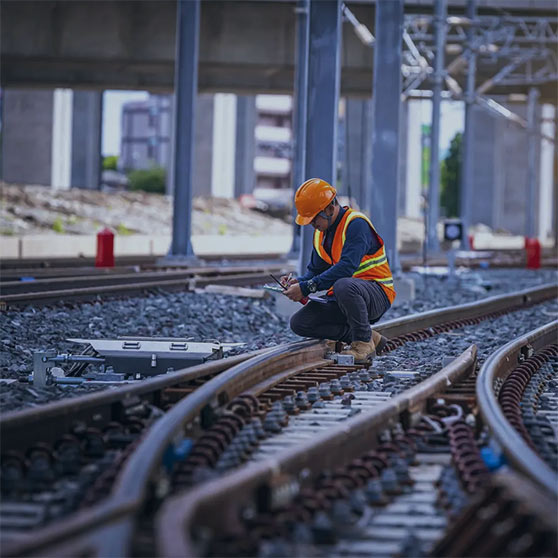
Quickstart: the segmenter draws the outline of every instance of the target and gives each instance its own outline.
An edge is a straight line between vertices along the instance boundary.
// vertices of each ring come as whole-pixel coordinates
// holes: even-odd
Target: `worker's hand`
[[[301,300],[303,296],[299,283],[297,282],[293,284],[286,290],[282,293],[290,299],[297,302]]]
[[[283,286],[288,288],[289,287],[293,285],[298,283],[297,279],[290,274],[286,275],[281,276],[280,281]]]

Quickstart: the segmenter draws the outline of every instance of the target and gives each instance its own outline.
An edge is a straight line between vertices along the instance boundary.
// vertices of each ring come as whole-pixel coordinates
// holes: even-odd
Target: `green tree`
[[[132,171],[128,174],[129,184],[129,189],[133,191],[141,190],[146,192],[163,194],[165,193],[166,177],[166,172],[164,168],[156,166],[145,170],[136,170]]]
[[[441,164],[441,195],[440,204],[445,210],[446,217],[459,217],[459,209],[460,185],[462,154],[461,156],[462,137],[462,133],[457,133],[451,141],[449,150],[447,155]]]
[[[118,158],[118,156],[114,155],[115,156],[111,155],[112,156],[106,156],[103,158],[103,162],[102,164],[103,170],[117,170]]]

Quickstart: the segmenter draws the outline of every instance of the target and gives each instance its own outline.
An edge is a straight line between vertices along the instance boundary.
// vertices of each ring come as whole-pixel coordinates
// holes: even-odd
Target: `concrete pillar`
[[[345,166],[345,191],[355,200],[360,209],[365,207],[366,189],[370,181],[371,151],[371,99],[347,98],[345,115],[346,123]]]
[[[525,236],[529,238],[535,238],[537,229],[536,223],[537,193],[537,183],[538,173],[540,169],[540,139],[538,135],[540,128],[538,121],[537,114],[539,91],[532,86],[529,90],[527,107],[528,135],[528,167],[526,215],[526,223]]]
[[[214,93],[199,93],[196,99],[196,118],[194,126],[194,150],[192,196],[207,197],[211,195],[211,179],[213,144],[214,98]],[[174,132],[174,127],[171,126],[171,134],[170,143],[171,151],[169,163],[167,169],[167,195],[172,195],[174,182],[174,149],[175,145]],[[171,104],[170,115],[171,121],[174,121],[175,101],[173,96]]]
[[[469,160],[476,162],[470,170],[468,199],[470,215],[467,225],[472,226],[480,223],[493,227],[497,223],[503,226],[502,215],[503,205],[506,201],[502,198],[506,187],[504,176],[497,176],[497,170],[507,155],[499,149],[503,144],[497,135],[503,122],[489,114],[478,106],[473,105],[469,109],[468,123],[472,151],[469,156]],[[462,204],[465,197],[462,194],[460,198]],[[466,170],[462,170],[462,178]]]
[[[471,178],[470,204],[471,226],[479,223],[517,235],[524,235],[527,227],[528,185],[529,181],[528,170],[528,132],[514,123],[490,114],[478,107],[474,107],[471,112],[474,132],[472,139],[473,150],[471,156],[475,162]],[[526,106],[520,104],[504,105],[522,117],[526,117]],[[536,213],[540,205],[537,185],[535,196],[535,223],[537,223]],[[539,184],[539,165],[535,169],[535,185]],[[537,158],[541,142],[537,140],[535,158]]]
[[[213,197],[233,198],[235,185],[235,154],[236,132],[236,95],[219,93],[215,95],[213,130],[213,147],[211,192]]]
[[[372,150],[372,186],[366,206],[375,226],[385,242],[387,255],[394,274],[400,270],[397,251],[397,190],[399,182],[399,138],[401,75],[401,45],[403,18],[403,0],[377,0],[376,7],[373,83]]]
[[[422,218],[421,204],[422,184],[422,125],[420,107],[421,101],[407,100],[407,116],[408,120],[407,133],[407,146],[405,196],[405,206],[404,213],[407,217],[416,218]]]
[[[76,90],[73,94],[72,144],[71,186],[88,189],[98,189],[100,185],[101,161],[101,131],[102,109],[102,92],[80,91]]]
[[[72,155],[72,134],[73,100],[73,91],[70,89],[56,89],[54,92],[53,115],[52,143],[51,148],[51,186],[55,189],[69,189],[71,185]]]
[[[409,101],[401,102],[400,112],[399,131],[399,144],[398,165],[399,169],[398,176],[398,184],[397,215],[400,216],[405,215],[407,202],[406,201],[407,190],[406,188],[407,170],[408,134],[408,107]]]
[[[250,194],[253,192],[255,180],[254,164],[255,152],[255,139],[256,109],[255,96],[242,95],[237,97],[236,116],[236,132],[235,173],[234,196],[236,198],[243,194]]]
[[[542,241],[552,238],[553,224],[553,208],[556,209],[556,201],[553,191],[553,175],[554,159],[556,148],[554,144],[548,140],[542,138],[540,159],[539,202],[539,218],[537,236]],[[544,135],[550,138],[555,138],[556,116],[556,109],[553,105],[547,104],[543,104],[541,112],[542,120],[541,131]]]
[[[53,90],[23,90],[7,88],[3,90],[2,139],[2,179],[8,182],[31,184],[51,185],[51,180],[52,133],[53,129]]]
[[[195,128],[194,152],[195,156],[194,165],[194,175],[193,194],[197,196],[210,196],[212,180],[211,176],[212,170],[213,144],[214,112],[214,103],[215,95],[208,93],[198,95],[197,100],[196,110],[198,118],[196,119]]]

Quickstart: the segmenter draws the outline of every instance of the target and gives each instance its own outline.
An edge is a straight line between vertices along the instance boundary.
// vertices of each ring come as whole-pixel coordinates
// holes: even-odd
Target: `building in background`
[[[241,97],[231,94],[199,95],[196,116],[195,168],[196,195],[212,195],[220,197],[231,197],[246,193],[252,193],[256,189],[290,189],[292,146],[292,97],[287,95],[262,95]],[[121,120],[121,140],[119,168],[124,171],[149,168],[155,166],[164,167],[170,174],[172,160],[172,95],[150,95],[147,100],[130,102],[123,105]],[[234,183],[242,180],[242,187]],[[243,166],[243,173],[236,172]]]
[[[122,171],[142,169],[158,166],[168,169],[171,158],[172,112],[172,97],[168,95],[150,95],[147,100],[128,102],[123,105],[121,119],[121,139],[120,154],[118,166]]]
[[[260,188],[291,189],[292,151],[292,97],[288,95],[256,95],[257,123],[255,129],[256,149],[254,164],[256,187]]]

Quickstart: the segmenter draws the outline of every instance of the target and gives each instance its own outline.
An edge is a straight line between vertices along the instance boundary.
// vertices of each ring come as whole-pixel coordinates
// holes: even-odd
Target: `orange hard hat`
[[[300,225],[309,225],[316,215],[330,204],[334,199],[336,195],[336,189],[325,181],[319,178],[313,178],[304,182],[298,189],[295,195],[295,204],[297,211],[295,222]]]

